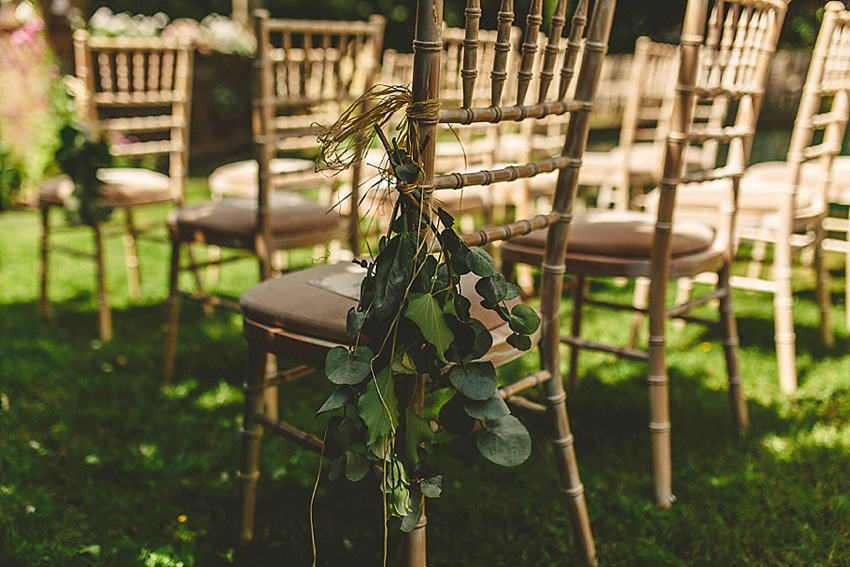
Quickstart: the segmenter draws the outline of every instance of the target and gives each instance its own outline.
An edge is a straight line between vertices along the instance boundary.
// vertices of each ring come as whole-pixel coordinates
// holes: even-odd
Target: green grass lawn
[[[55,313],[49,321],[37,317],[39,216],[33,210],[0,214],[0,566],[215,566],[233,564],[235,551],[236,473],[245,350],[239,317],[222,311],[207,319],[197,305],[183,302],[176,383],[165,388],[160,377],[169,249],[164,243],[144,242],[140,251],[143,286],[140,300],[127,298],[121,240],[109,242],[109,283],[114,301],[115,340],[103,345],[97,339],[93,267],[56,255],[50,281]],[[771,297],[737,292],[742,368],[752,427],[743,440],[733,434],[724,383],[724,364],[718,336],[697,327],[671,332],[670,357],[674,490],[679,499],[669,511],[653,506],[645,364],[622,362],[604,354],[582,356],[582,380],[568,402],[601,565],[631,566],[850,566],[850,336],[843,322],[843,265],[832,256],[835,347],[819,345],[813,293],[802,289],[796,298],[800,391],[791,397],[779,393],[775,367]],[[480,460],[466,465],[438,455],[444,478],[442,499],[428,502],[429,565],[582,565],[582,556],[573,541],[565,500],[559,495],[550,447],[540,440],[526,464],[507,470]],[[255,545],[248,551],[251,566],[311,565],[312,557],[308,518],[310,497],[318,470],[318,458],[268,435],[264,445]],[[384,543],[378,486],[321,479],[314,509],[319,565],[380,565]],[[281,413],[316,433],[323,424],[312,416],[333,388],[318,374],[281,390]],[[626,337],[630,315],[589,316],[587,330]],[[235,295],[257,281],[255,266],[225,272],[221,285]],[[388,535],[389,565],[401,564],[402,538],[393,524]],[[529,354],[506,370],[514,376],[535,366],[535,357]],[[599,283],[598,290],[613,298],[628,298],[630,289]],[[89,231],[68,238],[87,245]],[[163,208],[146,213],[149,219],[162,218]]]

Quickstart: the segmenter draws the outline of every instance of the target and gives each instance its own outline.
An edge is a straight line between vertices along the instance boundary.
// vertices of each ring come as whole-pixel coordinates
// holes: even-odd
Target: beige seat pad
[[[174,197],[171,186],[171,180],[167,175],[151,170],[139,168],[107,168],[98,170],[97,176],[104,184],[102,191],[103,197],[102,202],[104,206],[130,206],[169,201]],[[39,200],[44,203],[62,205],[71,195],[74,189],[73,183],[69,177],[64,175],[45,181],[39,188]]]
[[[208,180],[211,194],[216,197],[221,196],[254,197],[257,193],[259,167],[256,160],[246,160],[223,165],[217,168],[209,175]],[[282,158],[271,159],[269,164],[274,186],[276,181],[280,184],[286,184],[299,187],[303,186],[307,180],[311,180],[316,187],[325,184],[325,179],[315,172],[315,163],[308,159]],[[281,177],[277,181],[274,177]]]
[[[777,196],[783,185],[789,182],[787,165],[781,162],[766,162],[750,167],[742,178],[739,197],[739,211],[740,215],[769,213],[778,210],[779,202]],[[704,183],[692,188],[684,184],[676,193],[676,205],[679,210],[716,210],[719,206],[731,203],[731,183],[725,180],[720,182]],[[798,210],[806,209],[812,205],[813,192],[817,187],[816,178],[806,175],[797,193],[796,206]],[[646,203],[647,208],[651,210],[657,206],[657,191],[653,191]]]
[[[575,215],[570,225],[568,241],[568,252],[573,254],[613,256],[650,259],[654,234],[655,215],[635,211],[589,210]],[[672,257],[674,258],[707,250],[712,245],[714,238],[714,230],[706,224],[694,221],[686,220],[674,224],[672,243]],[[540,230],[507,241],[501,245],[509,250],[512,245],[544,249],[547,230]]]
[[[217,202],[209,202],[179,209],[169,214],[167,221],[170,229],[199,231],[206,234],[223,236],[250,237],[256,232],[257,204],[256,198],[230,197]],[[298,194],[286,192],[276,192],[271,199],[271,224],[274,237],[285,237],[305,233],[331,232],[340,225],[340,216],[336,211]]]
[[[267,280],[247,290],[240,298],[240,305],[244,317],[261,324],[293,333],[347,344],[346,317],[348,310],[357,305],[357,301],[351,298],[310,283],[346,271],[363,271],[353,263],[320,265]],[[462,290],[471,302],[471,316],[479,320],[491,331],[507,324],[495,313],[480,306],[481,299],[474,288],[476,276],[468,275],[462,278]],[[509,308],[519,300],[508,302]]]

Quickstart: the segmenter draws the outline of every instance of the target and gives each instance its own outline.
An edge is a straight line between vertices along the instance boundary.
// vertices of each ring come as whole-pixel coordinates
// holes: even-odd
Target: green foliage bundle
[[[388,179],[398,193],[388,231],[380,240],[375,259],[358,261],[366,270],[358,306],[348,312],[347,325],[350,347],[334,347],[327,355],[325,373],[337,387],[318,413],[343,408],[342,415],[331,415],[326,432],[326,450],[334,459],[329,477],[359,481],[371,470],[382,471],[382,487],[389,515],[402,518],[401,529],[411,531],[419,521],[421,497],[439,497],[441,477],[434,469],[429,457],[436,446],[455,456],[480,454],[496,464],[511,466],[521,463],[530,455],[530,435],[497,392],[497,374],[492,362],[481,360],[492,346],[493,338],[485,325],[471,315],[471,300],[461,292],[461,275],[475,274],[463,283],[474,286],[483,307],[497,313],[513,330],[507,342],[519,349],[528,350],[540,322],[537,312],[524,304],[508,305],[521,291],[497,272],[493,258],[482,248],[469,246],[455,233],[453,217],[442,209],[433,210],[430,197],[419,186],[422,171],[405,149],[409,144],[388,143],[376,125],[389,157]],[[415,392],[420,379],[430,400],[445,403],[429,412],[439,419],[430,419],[418,413]],[[440,246],[437,253],[430,252],[435,241]]]
[[[65,208],[70,221],[74,223],[92,224],[108,220],[113,210],[101,204],[102,183],[97,175],[98,170],[112,165],[113,161],[107,141],[93,135],[88,131],[69,124],[60,131],[60,145],[55,154],[57,163],[62,171],[70,177],[74,185],[73,195],[66,202]]]

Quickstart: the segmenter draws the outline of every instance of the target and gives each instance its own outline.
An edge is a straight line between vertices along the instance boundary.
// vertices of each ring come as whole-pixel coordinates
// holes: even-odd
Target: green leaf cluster
[[[532,308],[518,304],[509,309],[509,302],[519,296],[519,289],[496,270],[493,258],[482,248],[468,246],[454,230],[454,218],[442,209],[433,210],[428,196],[416,186],[421,172],[408,153],[393,140],[391,148],[382,135],[398,194],[388,231],[380,240],[374,261],[358,260],[367,270],[361,285],[360,303],[347,314],[346,327],[351,346],[332,348],[327,356],[325,374],[337,387],[318,412],[342,410],[343,416],[335,414],[328,421],[326,449],[334,459],[330,477],[360,480],[368,470],[382,471],[380,488],[385,496],[389,514],[401,518],[401,529],[413,530],[420,516],[419,504],[422,497],[435,498],[440,496],[442,476],[435,471],[429,458],[436,448],[452,454],[480,454],[495,463],[511,467],[524,461],[530,453],[530,438],[523,424],[512,415],[499,393],[496,371],[492,363],[483,359],[494,342],[487,327],[471,315],[472,302],[461,290],[461,275],[474,274],[474,286],[483,307],[497,313],[513,331],[508,342],[520,350],[528,349],[541,320]],[[411,405],[418,379],[426,382],[427,401],[446,400],[441,407],[427,407],[425,418]],[[436,241],[441,252],[429,253],[429,246]]]
[[[66,210],[70,221],[77,224],[82,223],[90,225],[108,220],[112,212],[111,208],[103,206],[101,202],[102,183],[96,175],[99,169],[111,166],[113,162],[107,142],[76,126],[67,125],[60,131],[60,145],[55,154],[56,161],[62,171],[70,177],[74,185],[72,196],[66,202]]]

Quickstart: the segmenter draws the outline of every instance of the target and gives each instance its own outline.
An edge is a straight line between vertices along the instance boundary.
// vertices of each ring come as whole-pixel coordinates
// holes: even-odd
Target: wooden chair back
[[[106,137],[113,155],[131,160],[143,158],[165,156],[168,164],[141,162],[166,170],[171,180],[172,198],[181,204],[188,167],[190,110],[193,63],[193,52],[190,46],[175,39],[157,37],[141,38],[92,36],[85,30],[77,30],[73,37],[75,53],[76,79],[73,90],[79,117],[97,133]]]
[[[833,1],[826,4],[822,23],[804,85],[787,157],[789,186],[795,193],[801,184],[803,171],[808,175],[815,174],[820,187],[813,197],[821,201],[821,209],[831,200],[832,166],[834,160],[841,150],[850,111],[850,30],[850,13],[841,2]]]
[[[729,204],[723,207],[717,235],[731,246],[740,180],[748,163],[771,60],[787,7],[787,0],[719,0],[708,11],[708,0],[692,0],[688,5],[680,49],[681,61],[666,147],[657,218],[655,253],[659,257],[669,257],[670,232],[668,226],[673,220],[676,190],[698,190],[704,184],[720,185],[729,188]],[[685,163],[691,162],[692,153],[704,151],[708,147],[715,158],[704,161],[701,167],[686,171]],[[654,281],[665,282],[665,273],[652,276]]]
[[[322,125],[331,125],[346,108],[371,87],[376,77],[382,49],[385,20],[380,16],[373,16],[366,22],[272,19],[266,10],[256,10],[253,14],[258,45],[254,65],[254,104],[253,123],[255,158],[258,164],[258,227],[263,242],[272,242],[269,209],[272,191],[281,184],[272,171],[272,160],[293,155],[315,157],[320,149],[316,138],[322,131]],[[317,175],[310,170],[299,175],[285,177],[286,189],[316,186]],[[271,275],[271,246],[266,246],[260,252],[263,277]],[[359,229],[356,214],[352,214],[349,230],[352,248],[357,254]],[[352,202],[356,202],[360,175],[359,160],[352,169]]]
[[[481,0],[466,0],[462,64],[459,71],[463,93],[460,104],[441,101],[443,37],[441,0],[419,0],[414,41],[413,108],[407,110],[413,134],[410,151],[423,170],[418,185],[428,198],[436,190],[495,185],[527,178],[559,169],[552,213],[482,229],[463,237],[468,244],[478,246],[549,227],[542,278],[541,317],[541,372],[515,383],[504,395],[506,399],[532,385],[542,384],[550,413],[551,433],[558,446],[563,488],[574,488],[577,472],[561,377],[558,342],[561,294],[569,215],[577,185],[581,156],[587,144],[590,117],[610,33],[616,0],[594,1],[592,18],[588,19],[588,1],[579,0],[574,7],[568,30],[567,0],[558,0],[551,14],[545,47],[537,48],[543,16],[543,0],[532,0],[528,11],[513,85],[507,80],[511,32],[516,17],[512,0],[502,0],[497,11],[497,35],[491,67],[479,67],[479,24],[482,14]],[[479,124],[535,121],[556,114],[569,121],[562,152],[552,158],[471,172],[443,170],[436,149],[436,138],[439,125],[449,125],[460,130]],[[589,562],[596,562],[582,494],[571,509],[580,539],[584,541]],[[424,529],[417,529],[408,536],[408,557],[414,558],[412,564],[425,565]],[[490,78],[490,99],[475,105],[476,82],[484,75]],[[566,96],[574,81],[574,97]],[[575,66],[581,50],[581,66]],[[422,406],[411,408],[421,414]],[[559,58],[564,62],[556,67]]]

